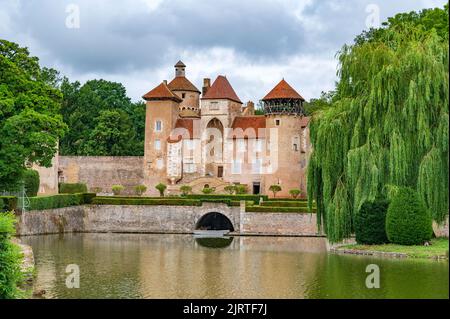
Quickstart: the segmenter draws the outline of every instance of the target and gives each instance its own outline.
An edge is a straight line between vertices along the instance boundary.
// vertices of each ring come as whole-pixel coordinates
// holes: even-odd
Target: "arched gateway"
[[[228,230],[232,232],[234,231],[234,227],[232,223],[228,217],[220,213],[216,212],[211,212],[202,216],[197,223],[195,227],[196,230]]]

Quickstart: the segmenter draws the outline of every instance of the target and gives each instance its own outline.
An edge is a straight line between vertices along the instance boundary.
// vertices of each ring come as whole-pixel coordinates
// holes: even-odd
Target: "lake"
[[[35,256],[37,275],[35,282],[35,291],[46,290],[44,298],[240,298],[434,298],[449,298],[449,261],[391,259],[327,253],[325,238],[269,237],[231,237],[227,239],[199,239],[189,235],[119,234],[89,234],[85,233],[21,237],[22,243],[32,246]],[[366,288],[366,266],[376,264],[380,270],[380,289],[370,289]],[[72,274],[69,265],[77,265],[80,271],[80,288],[67,288],[65,279]]]

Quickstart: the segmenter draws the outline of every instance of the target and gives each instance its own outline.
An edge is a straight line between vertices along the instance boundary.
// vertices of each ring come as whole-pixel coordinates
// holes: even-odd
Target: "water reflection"
[[[448,298],[448,261],[408,260],[397,260],[327,254],[325,239],[316,238],[239,237],[212,241],[181,235],[93,234],[68,234],[63,236],[56,235],[23,237],[23,242],[32,246],[35,254],[37,273],[34,290],[46,290],[45,298]],[[381,289],[369,289],[365,288],[366,266],[374,263],[380,266],[381,272]],[[78,264],[81,272],[80,289],[69,289],[65,287],[66,267],[70,264]]]
[[[225,248],[231,245],[233,241],[234,237],[218,237],[214,238],[200,237],[194,237],[196,241],[197,244],[203,247],[216,249]]]

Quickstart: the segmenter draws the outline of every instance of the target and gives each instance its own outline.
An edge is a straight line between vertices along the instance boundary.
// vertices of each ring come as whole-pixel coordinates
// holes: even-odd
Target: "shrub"
[[[0,196],[0,212],[7,211],[14,211],[17,207],[18,198],[14,196]]]
[[[246,194],[248,193],[248,189],[247,185],[244,185],[240,184],[235,186],[235,192],[237,195],[241,195]]]
[[[235,193],[236,191],[236,186],[234,185],[228,185],[224,187],[224,191],[227,193],[231,195]]]
[[[81,205],[82,204],[92,204],[93,199],[98,195],[95,193],[83,193],[79,195],[83,196],[82,197]]]
[[[302,193],[300,189],[291,189],[289,192],[289,194],[293,197],[291,198],[297,199],[301,194]]]
[[[259,203],[261,197],[264,201],[267,201],[269,196],[265,195],[259,195],[247,194],[237,195],[215,194],[191,194],[186,196],[187,198],[198,199],[202,200],[205,199],[229,199],[233,201],[242,201],[240,200],[257,202]]]
[[[165,184],[161,183],[160,183],[154,187],[159,191],[160,195],[160,197],[164,197],[164,194],[167,188],[167,186]]]
[[[21,271],[21,263],[23,257],[18,246],[11,242],[11,236],[15,233],[15,229],[14,225],[16,221],[15,215],[12,213],[0,213],[0,299],[12,299],[20,297],[24,294],[17,286],[23,282],[23,275]]]
[[[202,193],[206,195],[213,194],[215,192],[215,188],[207,187],[206,187],[202,189]]]
[[[186,196],[192,192],[192,187],[187,185],[184,185],[180,187],[180,190],[182,194],[182,196]]]
[[[309,213],[307,209],[308,208],[296,207],[277,207],[257,206],[255,206],[250,205],[246,207],[246,212],[250,212],[271,213],[292,213],[307,214]]]
[[[201,202],[200,200],[181,198],[174,199],[164,198],[136,198],[114,197],[97,197],[93,199],[93,204],[102,205],[145,205],[154,206],[158,205],[177,206],[201,206]]]
[[[58,194],[51,196],[33,197],[29,198],[30,205],[28,209],[31,210],[38,210],[53,209],[67,207],[72,206],[76,206],[84,204],[86,199],[85,199],[85,194]]]
[[[112,191],[114,195],[120,195],[124,189],[124,186],[120,185],[113,185],[112,187]]]
[[[62,194],[70,194],[81,193],[85,193],[88,191],[87,188],[86,184],[82,183],[60,183],[59,186],[59,193]]]
[[[141,196],[147,191],[147,187],[144,185],[138,185],[134,187],[134,188],[136,195]]]
[[[261,206],[272,207],[298,207],[307,208],[308,204],[307,202],[303,201],[274,201],[271,200],[267,201],[263,201],[265,202],[261,203]]]
[[[96,194],[100,193],[104,190],[100,187],[93,187],[90,189],[91,193],[95,193]]]
[[[32,197],[37,196],[38,191],[39,191],[40,180],[39,173],[35,170],[29,169],[27,170],[26,170],[23,176],[23,178],[26,194],[28,197]]]
[[[389,204],[387,200],[381,199],[376,199],[378,200],[365,202],[355,216],[355,229],[356,241],[360,244],[366,244],[370,245],[383,244],[388,242],[385,225],[386,221],[386,215]]]
[[[269,191],[273,192],[274,196],[275,198],[276,196],[276,194],[282,190],[281,186],[279,185],[272,185],[269,187]]]
[[[432,226],[432,219],[429,212],[415,190],[408,188],[400,187],[393,196],[387,212],[386,221],[386,231],[388,239],[393,243],[403,245],[419,245],[431,239],[433,233]]]

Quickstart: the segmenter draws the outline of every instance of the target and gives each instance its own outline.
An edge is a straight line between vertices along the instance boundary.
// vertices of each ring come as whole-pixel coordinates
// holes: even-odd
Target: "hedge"
[[[57,194],[57,195],[37,197],[33,197],[29,198],[30,205],[28,210],[40,210],[61,208],[86,204],[85,203],[86,200],[90,201],[92,198],[92,194]]]
[[[238,201],[242,200],[247,201],[253,201],[257,203],[259,203],[261,197],[264,201],[268,201],[269,199],[267,195],[249,195],[245,194],[237,195],[215,194],[205,195],[207,194],[191,194],[183,197],[193,199],[207,200],[205,199],[228,199],[232,201]]]
[[[13,196],[0,196],[0,212],[5,211],[12,211],[16,209],[18,200],[17,197]]]
[[[201,206],[201,201],[193,199],[187,199],[155,198],[136,198],[114,197],[96,197],[92,199],[92,204],[101,205],[143,205],[154,206],[158,205],[177,206]]]
[[[25,190],[28,197],[32,197],[37,196],[38,190],[39,192],[40,178],[39,173],[35,170],[29,169],[24,172],[23,178]]]
[[[415,190],[411,188],[405,188],[403,187],[398,189],[398,190],[392,199],[387,212],[386,221],[386,231],[389,241],[395,244],[406,245],[420,245],[431,239],[433,234],[432,223],[432,218],[430,212],[426,209],[425,205]]]
[[[88,191],[86,184],[82,183],[59,183],[59,193],[62,194],[72,194],[83,193],[87,193]]]
[[[302,209],[301,207],[277,207],[257,206],[247,206],[246,208],[246,212],[270,213],[291,213],[308,214],[310,213],[307,208]]]
[[[389,203],[386,199],[378,199],[374,201],[368,201],[364,203],[356,214],[355,219],[355,233],[357,244],[376,245],[387,243],[388,241],[385,228],[386,215]]]
[[[299,207],[307,209],[308,205],[307,202],[301,201],[273,201],[269,200],[271,201],[266,201],[261,204],[261,206],[272,207]]]

